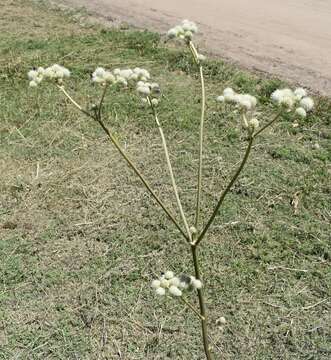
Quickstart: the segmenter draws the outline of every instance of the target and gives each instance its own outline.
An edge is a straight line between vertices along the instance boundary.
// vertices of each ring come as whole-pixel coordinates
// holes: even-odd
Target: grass
[[[190,272],[190,255],[175,229],[163,215],[108,142],[101,130],[73,109],[56,90],[49,87],[34,90],[27,87],[26,73],[33,66],[60,63],[72,69],[71,90],[81,102],[92,103],[100,93],[87,79],[97,65],[108,67],[141,66],[149,69],[164,91],[160,118],[167,134],[184,206],[193,222],[199,114],[199,79],[188,54],[179,49],[161,44],[159,35],[145,31],[109,29],[86,23],[85,14],[65,13],[36,2],[5,0],[0,9],[0,174],[0,359],[203,359],[199,323],[188,311],[175,302],[156,299],[149,287],[150,280],[163,269]],[[330,310],[330,167],[330,129],[331,104],[328,99],[318,98],[315,114],[293,129],[291,118],[285,119],[262,137],[255,146],[247,167],[227,199],[202,248],[203,263],[213,339],[216,343],[216,359],[329,359],[331,355]],[[271,92],[284,83],[276,79],[268,79],[240,70],[218,60],[210,60],[206,65],[207,93],[206,145],[205,149],[203,207],[206,219],[243,151],[243,137],[236,115],[218,107],[214,99],[229,84],[239,91],[248,91],[259,97],[266,117],[274,111],[267,103]],[[107,101],[108,123],[163,199],[171,206],[174,202],[158,136],[152,117],[147,114],[134,94],[124,91],[118,95],[110,94]],[[290,202],[296,195],[300,201],[296,215]],[[216,321],[222,316],[228,320],[225,326]]]

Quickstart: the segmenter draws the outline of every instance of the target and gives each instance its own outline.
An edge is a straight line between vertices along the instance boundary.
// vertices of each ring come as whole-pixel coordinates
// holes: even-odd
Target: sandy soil
[[[136,26],[160,31],[164,31],[184,18],[196,21],[202,32],[199,38],[200,45],[211,52],[231,60],[245,67],[273,74],[311,88],[325,95],[331,95],[331,0],[279,0],[275,1],[257,0],[141,0],[58,0],[60,2],[75,6],[83,6],[105,18],[116,21],[125,21]]]

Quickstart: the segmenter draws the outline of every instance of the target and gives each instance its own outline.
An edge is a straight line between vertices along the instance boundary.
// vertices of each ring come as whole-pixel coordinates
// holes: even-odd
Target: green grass
[[[137,66],[148,68],[164,90],[159,115],[168,138],[183,203],[191,221],[194,215],[200,97],[198,75],[188,53],[174,47],[161,45],[159,35],[144,31],[109,29],[88,25],[85,14],[64,13],[33,2],[5,0],[0,9],[0,256],[0,359],[203,359],[199,322],[177,302],[155,298],[149,287],[150,280],[165,268],[192,273],[190,254],[176,230],[167,220],[109,143],[100,129],[73,109],[56,90],[48,86],[29,90],[25,73],[33,66],[60,63],[70,68],[73,74],[69,87],[80,102],[92,104],[101,92],[90,84],[89,77],[96,66],[114,67]],[[201,250],[212,336],[216,343],[215,359],[329,359],[331,355],[330,310],[330,135],[331,102],[318,97],[315,113],[294,129],[290,118],[284,119],[259,139],[245,170],[229,195]],[[258,97],[266,120],[275,110],[270,107],[268,99],[272,91],[285,83],[275,79],[268,79],[243,71],[216,59],[206,63],[207,105],[203,206],[205,220],[215,204],[218,196],[242,155],[244,139],[236,114],[227,112],[216,104],[215,98],[228,84],[238,91],[248,91]],[[125,90],[120,93],[110,92],[106,105],[109,125],[167,204],[176,212],[157,130],[151,117],[141,105],[136,95]],[[300,198],[296,215],[290,203],[296,193]],[[222,327],[216,320],[222,316],[228,320]]]

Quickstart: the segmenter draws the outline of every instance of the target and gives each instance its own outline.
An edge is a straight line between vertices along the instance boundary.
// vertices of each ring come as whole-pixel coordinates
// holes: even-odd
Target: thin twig
[[[194,306],[187,301],[182,297],[180,297],[180,298],[184,304],[185,304],[200,318],[203,322],[205,319],[194,307]]]
[[[275,117],[260,129],[252,136],[256,137],[262,132],[274,123],[281,115],[283,111],[279,111],[281,112],[277,113]]]
[[[149,103],[152,109],[155,121],[158,127],[160,134],[165,155],[168,168],[174,192],[179,210],[180,214],[186,230],[189,240],[189,242],[192,242],[192,238],[188,223],[183,209],[179,195],[171,163],[169,155],[169,153],[166,141],[163,130],[158,118],[156,110],[152,103],[150,99],[148,98]]]
[[[93,118],[94,119],[93,115],[87,111],[82,108],[67,92],[63,86],[59,85],[57,85],[57,86],[71,102],[75,107],[89,117]]]
[[[212,358],[209,347],[207,320],[206,309],[204,300],[203,289],[201,288],[197,289],[201,318],[202,316],[201,321],[202,337],[204,346],[204,349],[207,360],[212,360]],[[197,254],[197,245],[192,245],[191,250],[193,261],[195,273],[195,278],[199,280],[201,280],[201,276],[199,266]]]
[[[177,221],[167,208],[161,200],[152,189],[148,182],[147,181],[141,173],[136,167],[121,147],[115,138],[111,133],[109,130],[99,118],[97,121],[105,132],[112,143],[136,174],[156,201],[161,207],[184,237],[187,241],[190,241],[189,237],[188,237],[180,226]]]
[[[101,118],[101,112],[104,99],[108,88],[108,84],[105,84],[104,86],[104,90],[103,90],[101,98],[99,103],[98,110],[98,118]]]
[[[198,59],[197,51],[193,43],[190,40],[189,47],[195,60],[199,66],[200,79],[201,83],[201,117],[200,122],[199,145],[199,162],[197,182],[197,194],[196,203],[195,226],[197,230],[199,225],[200,209],[201,194],[202,182],[202,170],[203,148],[204,122],[205,116],[205,105],[206,101],[205,92],[205,86],[204,81],[203,68],[201,64]]]
[[[275,270],[279,269],[292,271],[301,272],[308,272],[308,270],[302,269],[292,268],[281,266],[271,266],[273,267],[268,267],[268,270]]]
[[[304,307],[302,307],[302,310],[308,310],[313,308],[327,301],[329,299],[324,299],[314,304]]]

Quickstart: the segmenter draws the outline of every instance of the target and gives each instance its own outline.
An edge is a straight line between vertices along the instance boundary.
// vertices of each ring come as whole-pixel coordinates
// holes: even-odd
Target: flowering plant
[[[202,224],[200,220],[201,214],[202,171],[204,132],[204,126],[206,103],[205,85],[203,67],[205,56],[199,53],[193,41],[194,36],[198,31],[197,25],[189,20],[185,20],[180,24],[169,30],[168,37],[185,43],[191,54],[199,73],[201,85],[201,109],[199,139],[199,154],[197,176],[197,187],[194,224],[189,224],[179,195],[167,145],[166,139],[158,113],[158,105],[162,98],[161,88],[157,83],[152,81],[150,73],[146,70],[138,67],[131,69],[118,69],[109,70],[102,67],[97,67],[91,77],[93,83],[101,87],[102,93],[97,103],[87,108],[80,105],[68,92],[65,86],[65,82],[71,75],[70,71],[61,65],[56,64],[46,68],[39,67],[29,71],[28,75],[30,87],[37,87],[46,82],[55,85],[77,109],[97,123],[101,127],[117,150],[139,178],[143,184],[184,238],[192,255],[194,275],[181,274],[176,275],[171,271],[166,271],[150,283],[157,296],[168,296],[183,302],[201,321],[202,335],[204,350],[207,359],[212,359],[212,349],[208,332],[208,318],[205,304],[204,291],[205,284],[200,273],[198,250],[217,214],[225,198],[244,168],[252,151],[253,144],[260,134],[272,125],[286,113],[291,112],[294,116],[304,118],[314,108],[314,102],[301,87],[293,91],[289,89],[278,89],[272,93],[271,99],[277,107],[276,115],[264,122],[257,111],[258,105],[258,100],[255,96],[248,94],[241,94],[228,87],[215,99],[223,106],[227,103],[239,113],[243,130],[246,134],[247,146],[241,161],[228,183],[220,195],[217,203],[206,223]],[[160,134],[163,149],[181,219],[175,217],[152,188],[142,173],[133,162],[122,147],[111,129],[106,126],[103,112],[107,91],[112,85],[120,91],[123,87],[135,90],[154,119]],[[196,294],[198,299],[198,307],[188,299],[192,294]],[[226,322],[222,316],[221,321]]]

